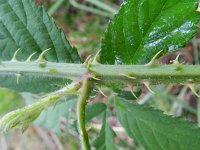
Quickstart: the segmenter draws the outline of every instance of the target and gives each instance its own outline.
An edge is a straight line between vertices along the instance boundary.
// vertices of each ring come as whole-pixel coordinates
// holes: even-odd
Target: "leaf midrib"
[[[155,22],[162,13],[162,11],[164,8],[168,0],[166,0],[163,5],[161,9],[160,10],[161,13],[158,14],[152,22],[150,26],[149,24],[149,26],[146,33],[145,32],[144,39],[143,37],[138,47],[132,57],[134,57],[137,53],[140,49],[141,51],[141,49],[143,46],[143,44],[145,40],[147,35],[150,31],[150,30],[155,23]]]

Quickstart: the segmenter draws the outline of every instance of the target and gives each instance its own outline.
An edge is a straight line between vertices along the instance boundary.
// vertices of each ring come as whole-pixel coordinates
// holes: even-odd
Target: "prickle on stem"
[[[136,78],[128,74],[126,74],[122,73],[121,75],[127,78],[135,80]]]
[[[175,59],[170,61],[170,63],[172,63],[174,65],[180,65],[179,58],[180,58],[180,54],[178,54]]]
[[[92,64],[96,65],[99,64],[98,59],[99,59],[99,55],[101,51],[102,50],[99,50],[94,57],[92,61]]]
[[[134,87],[132,86],[128,87],[130,88],[130,91],[134,98],[135,97],[137,99],[139,98],[135,95],[134,91]]]
[[[148,82],[143,82],[143,83],[145,86],[149,91],[150,92],[153,94],[155,94],[155,93],[150,87],[150,83]]]
[[[157,58],[160,54],[161,52],[162,54],[163,50],[160,50],[159,52],[155,54],[155,55],[148,64],[147,64],[144,66],[153,67],[157,65],[157,63],[156,58],[157,60]]]
[[[12,60],[11,58],[11,62],[15,62],[19,60],[17,60],[17,55],[21,49],[22,48],[20,48],[16,50],[14,54]]]
[[[26,62],[30,62],[32,58],[37,52],[35,52],[31,54],[26,60]]]
[[[44,54],[50,50],[52,48],[49,48],[45,50],[41,53],[36,61],[37,62],[41,62],[45,61],[44,56]]]
[[[107,98],[108,96],[102,91],[100,87],[97,87],[98,91],[105,97]]]
[[[200,98],[200,95],[196,92],[195,87],[195,85],[193,84],[186,84],[190,90],[191,90],[193,94],[199,98]]]

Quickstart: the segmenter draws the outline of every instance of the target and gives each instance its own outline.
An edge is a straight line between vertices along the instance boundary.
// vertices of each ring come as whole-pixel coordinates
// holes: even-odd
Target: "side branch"
[[[77,107],[77,113],[78,125],[80,137],[81,142],[82,146],[82,149],[85,150],[90,150],[90,147],[88,135],[85,127],[85,109],[87,102],[89,98],[89,95],[91,91],[91,82],[88,78],[84,78],[83,83],[81,88],[81,92],[78,100]]]
[[[26,130],[30,124],[39,116],[42,111],[50,106],[55,105],[59,100],[62,97],[70,95],[76,95],[77,93],[77,91],[80,87],[80,83],[76,82],[78,83],[73,83],[55,92],[51,93],[47,95],[37,102],[29,106],[25,107],[21,109],[16,110],[9,113],[2,118],[0,120],[0,131],[6,131],[12,128],[21,128],[23,133]]]

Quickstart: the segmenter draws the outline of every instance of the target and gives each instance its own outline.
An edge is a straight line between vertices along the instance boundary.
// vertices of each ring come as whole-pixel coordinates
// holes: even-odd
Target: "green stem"
[[[101,80],[95,81],[101,84],[109,85],[113,84],[122,85],[126,85],[130,83],[135,84],[141,84],[144,82],[149,82],[152,84],[160,84],[165,83],[163,84],[174,83],[200,83],[200,65],[156,65],[155,67],[151,67],[143,65],[104,65],[98,64],[90,66],[90,72],[95,76]],[[80,80],[83,76],[86,71],[87,73],[87,68],[85,65],[81,64],[54,63],[47,62],[44,67],[40,67],[39,62],[2,62],[0,66],[0,79],[4,77],[8,78],[13,76],[19,74],[24,78],[29,77],[42,77],[42,79],[51,77],[52,79],[54,78],[64,80],[62,79]],[[5,86],[4,82],[8,82],[8,80],[3,80],[0,82],[0,86]],[[40,80],[40,78],[37,79]]]
[[[84,78],[82,87],[81,88],[81,93],[78,100],[77,107],[77,113],[78,125],[80,137],[81,143],[82,145],[82,149],[86,150],[90,150],[90,147],[88,135],[85,127],[85,109],[87,102],[89,98],[89,95],[91,91],[91,82],[88,78]]]

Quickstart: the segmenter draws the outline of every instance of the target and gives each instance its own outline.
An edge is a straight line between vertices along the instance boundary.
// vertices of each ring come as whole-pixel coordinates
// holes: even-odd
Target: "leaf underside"
[[[91,105],[88,105],[86,108],[86,112],[85,113],[87,114],[85,115],[86,117],[85,119],[86,121],[87,124],[90,120],[99,115],[106,110],[107,106],[103,103],[95,103]]]
[[[7,61],[11,60],[13,56],[15,51],[20,48],[21,49],[17,54],[17,60],[22,61],[26,60],[32,53],[37,52],[35,56],[34,54],[33,60],[37,59],[39,55],[43,51],[50,48],[50,50],[45,53],[45,59],[52,62],[75,63],[80,63],[81,61],[79,56],[77,50],[70,45],[65,36],[64,32],[57,28],[55,24],[53,19],[48,16],[43,7],[36,5],[33,0],[0,0],[0,61]],[[0,86],[4,87],[11,88],[17,91],[23,91],[36,93],[41,92],[49,92],[59,88],[70,80],[65,80],[54,78],[49,78],[29,76],[30,77],[23,76],[19,85],[16,80],[16,75],[12,74],[5,75],[1,73],[0,80]]]
[[[185,45],[187,41],[191,39],[197,31],[197,24],[199,20],[199,14],[196,10],[198,0],[126,0],[121,8],[119,12],[110,23],[102,41],[102,49],[100,58],[102,63],[115,64],[143,64],[149,62],[150,60],[158,51],[163,50],[163,54],[176,49],[181,48]]]
[[[135,105],[129,102],[122,99],[117,98],[115,102],[115,106],[117,111],[117,115],[122,125],[126,130],[130,137],[131,137],[140,143],[145,149],[150,150],[189,150],[187,149],[194,150],[198,150],[200,146],[200,129],[195,125],[191,123],[187,122],[182,119],[178,118],[173,118],[173,117],[162,114],[160,111],[138,105]]]

